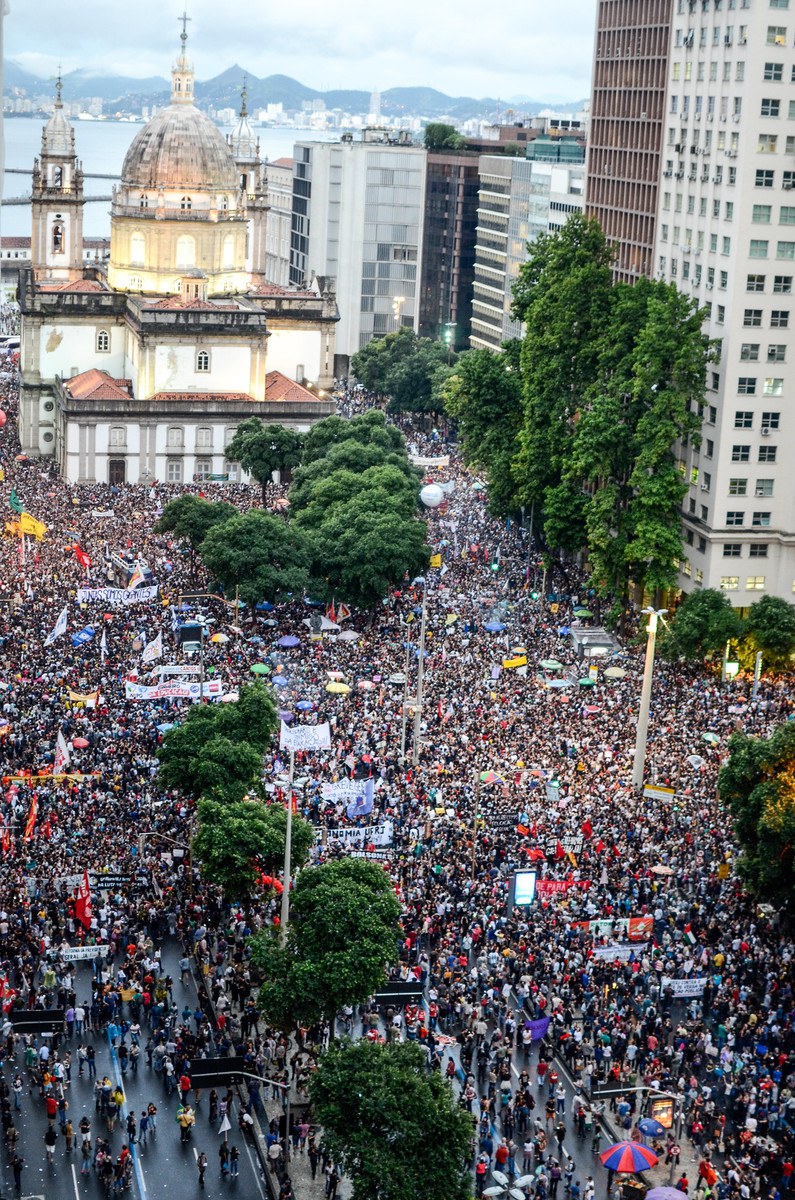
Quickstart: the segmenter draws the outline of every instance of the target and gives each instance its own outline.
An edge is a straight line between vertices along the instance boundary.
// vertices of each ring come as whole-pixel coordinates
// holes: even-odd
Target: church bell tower
[[[56,86],[56,99],[53,112],[43,129],[41,156],[35,159],[32,180],[32,263],[35,279],[58,282],[75,281],[83,276],[83,174],[75,152],[74,131],[63,110],[62,95],[62,82],[59,75]]]

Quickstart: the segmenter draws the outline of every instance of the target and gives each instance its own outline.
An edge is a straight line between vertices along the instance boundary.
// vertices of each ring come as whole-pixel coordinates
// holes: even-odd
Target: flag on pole
[[[86,930],[90,928],[93,914],[91,900],[89,883],[87,870],[84,870],[83,879],[78,888],[75,906],[75,914],[76,918],[83,926]]]
[[[23,534],[30,534],[38,540],[42,540],[47,530],[46,525],[28,513],[23,511],[20,515],[19,522],[20,532]]]
[[[146,645],[142,655],[142,663],[148,663],[154,661],[162,656],[163,652],[162,635],[161,630],[156,637]]]
[[[337,623],[334,601],[332,600],[328,607],[326,611],[326,618],[333,623]]]
[[[45,647],[51,645],[56,639],[64,634],[67,628],[68,614],[67,606],[64,606],[60,614],[52,631],[47,636],[44,643]]]
[[[136,563],[127,586],[127,590],[133,590],[145,582],[145,577],[143,571],[138,563]]]
[[[88,554],[76,543],[74,546],[74,550],[75,556],[79,564],[88,572],[88,571],[92,564],[92,560]]]
[[[351,610],[346,604],[340,603],[336,610],[336,622],[338,623],[351,617]]]
[[[24,841],[27,842],[32,838],[36,823],[38,808],[38,795],[34,793],[31,803],[24,834]]]
[[[24,510],[24,506],[18,497],[14,488],[12,488],[9,499],[10,508],[18,515],[22,514]]]
[[[59,774],[63,772],[65,768],[70,765],[70,756],[68,747],[62,730],[59,730],[56,741],[56,746],[54,758],[54,773]]]
[[[107,654],[107,647],[106,628],[103,627],[102,638],[101,636],[100,647],[101,658],[103,661]]]

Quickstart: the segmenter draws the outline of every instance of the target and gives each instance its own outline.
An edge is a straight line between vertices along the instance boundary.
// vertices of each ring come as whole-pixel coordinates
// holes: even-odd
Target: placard
[[[159,585],[155,584],[134,589],[114,588],[109,587],[101,588],[78,588],[77,593],[77,604],[83,604],[98,601],[110,605],[119,605],[128,606],[156,599]]]
[[[280,736],[280,748],[292,751],[321,750],[330,749],[330,724],[326,722],[315,725],[297,725],[290,728],[282,721]]]

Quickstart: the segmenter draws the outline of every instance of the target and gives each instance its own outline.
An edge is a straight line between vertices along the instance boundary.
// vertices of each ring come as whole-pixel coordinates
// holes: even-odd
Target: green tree
[[[456,422],[462,438],[462,453],[466,464],[486,473],[488,483],[489,508],[497,516],[517,514],[521,506],[516,496],[512,465],[517,453],[517,440],[522,422],[521,341],[515,339],[504,344],[502,354],[481,348],[461,354],[443,386],[445,410]]]
[[[283,946],[279,931],[270,929],[254,938],[253,959],[264,977],[257,1002],[269,1021],[284,1030],[298,1025],[309,1026],[324,1018],[332,1018],[342,1005],[363,1002],[385,978],[386,967],[397,959],[400,909],[387,874],[379,864],[361,859],[345,859],[306,869],[299,874],[293,892],[287,942]]]
[[[195,554],[200,548],[211,528],[236,516],[238,511],[233,505],[223,502],[210,502],[191,493],[187,493],[167,503],[154,527],[156,533],[173,533],[178,540],[188,544],[190,551],[190,571],[193,578],[195,570]]]
[[[252,416],[240,424],[226,450],[226,457],[231,462],[237,462],[260,483],[262,490],[262,502],[266,502],[268,485],[272,479],[273,472],[289,470],[298,465],[301,459],[302,435],[295,431],[279,424],[264,422],[258,417]]]
[[[309,551],[305,538],[296,526],[287,524],[283,519],[261,510],[251,510],[211,530],[202,545],[201,556],[206,567],[229,593],[238,588],[240,597],[252,606],[263,600],[275,602],[292,593],[300,594],[306,585]]]
[[[761,739],[739,734],[732,735],[729,744],[729,761],[719,774],[718,789],[720,797],[731,808],[734,832],[743,850],[739,863],[739,871],[746,884],[755,895],[776,905],[792,907],[795,894],[795,724],[787,723],[778,727],[769,739]]]
[[[716,654],[722,654],[727,642],[736,640],[742,635],[743,624],[737,613],[732,607],[726,593],[715,589],[704,589],[687,595],[671,620],[668,629],[662,628],[659,639],[659,648],[662,656],[670,659],[683,658],[693,661],[699,661]]]
[[[390,372],[405,359],[411,358],[416,351],[418,338],[413,329],[406,325],[379,338],[374,339],[359,351],[353,355],[351,362],[351,372],[364,388],[379,395],[387,395]]]
[[[754,657],[757,651],[762,651],[764,668],[769,671],[782,671],[791,669],[793,655],[795,651],[795,606],[775,596],[765,596],[751,606],[746,623],[746,640],[743,646],[743,658],[747,662]]]
[[[395,412],[439,412],[441,407],[440,382],[446,378],[449,372],[449,365],[455,356],[443,342],[425,338],[418,338],[414,354],[397,362],[387,375],[385,385],[386,394],[390,397],[388,409]]]
[[[302,469],[327,456],[333,447],[342,442],[354,441],[363,446],[377,447],[387,456],[395,454],[404,459],[406,454],[405,440],[397,427],[387,422],[384,414],[381,410],[373,408],[349,420],[334,415],[314,424],[306,436],[301,461]]]
[[[286,831],[286,809],[281,805],[263,803],[258,797],[227,803],[206,799],[199,800],[197,831],[192,842],[192,853],[200,861],[202,877],[220,887],[229,901],[247,897],[254,891],[260,871],[275,875],[283,866]],[[299,866],[305,861],[314,838],[313,827],[301,818],[293,815],[291,835],[291,853],[293,865]]]
[[[424,134],[424,144],[426,149],[430,151],[459,152],[466,146],[466,139],[451,125],[440,122],[431,122],[426,126]]]
[[[310,1081],[310,1098],[333,1158],[343,1163],[353,1183],[353,1200],[469,1200],[472,1193],[471,1180],[465,1164],[473,1132],[473,1118],[456,1103],[454,1092],[438,1073],[428,1073],[422,1048],[410,1043],[376,1044],[363,1041],[331,1046]]]

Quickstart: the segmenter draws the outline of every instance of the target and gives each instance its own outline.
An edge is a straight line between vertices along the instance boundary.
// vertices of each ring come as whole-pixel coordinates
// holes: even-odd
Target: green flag
[[[12,488],[9,499],[9,503],[12,510],[20,516],[24,510],[24,506],[17,495],[14,488]]]

